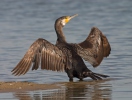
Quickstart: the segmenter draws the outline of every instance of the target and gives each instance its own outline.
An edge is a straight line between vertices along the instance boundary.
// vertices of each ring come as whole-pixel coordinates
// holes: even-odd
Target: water
[[[48,90],[44,90],[15,93],[0,93],[0,99],[19,100],[19,99],[30,100],[40,100],[48,98],[59,100],[72,100],[76,99],[81,100],[132,100],[132,67],[131,69],[132,61],[132,25],[132,4],[131,0],[96,0],[92,1],[88,0],[56,0],[58,1],[48,0],[4,0],[0,2],[0,64],[1,68],[0,73],[0,81],[26,81],[40,83],[50,83],[57,82],[63,86],[63,89]],[[51,43],[55,43],[56,39],[56,35],[54,29],[54,21],[59,17],[65,15],[72,15],[75,14],[79,14],[79,16],[70,21],[65,27],[64,30],[68,43],[69,42],[77,43],[83,41],[87,36],[92,26],[97,26],[107,37],[111,45],[112,50],[111,54],[108,58],[103,60],[103,61],[99,67],[95,69],[91,67],[89,63],[86,63],[92,71],[109,75],[110,77],[108,80],[100,81],[90,85],[91,79],[87,78],[84,82],[78,82],[77,78],[74,83],[69,83],[66,73],[60,73],[49,71],[44,71],[40,70],[34,71],[29,71],[26,75],[18,77],[13,76],[10,71],[12,70],[23,56],[31,44],[38,38],[44,38],[51,42]]]

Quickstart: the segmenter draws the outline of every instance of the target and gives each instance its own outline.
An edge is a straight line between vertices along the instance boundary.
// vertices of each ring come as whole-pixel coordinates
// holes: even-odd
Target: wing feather
[[[57,60],[55,55],[54,66],[54,70],[57,71]]]
[[[57,71],[59,71],[59,65],[58,67],[59,63],[58,65],[59,61],[58,57],[57,56],[56,63]]]
[[[86,40],[78,44],[74,44],[76,51],[78,54],[79,55],[84,59],[90,63],[92,65],[94,66],[92,67],[96,67],[102,62],[103,58],[109,56],[111,49],[110,45],[107,38],[106,37],[98,28],[94,27],[93,27],[90,32],[89,36],[86,39]]]
[[[39,66],[40,62],[40,53],[37,53],[35,59],[32,69],[33,70],[37,70]]]
[[[26,64],[25,62],[26,69],[25,67],[24,72],[19,74],[19,75],[23,74],[23,75],[28,71],[30,67],[32,62],[31,59],[29,60],[27,60]]]
[[[54,70],[52,71],[58,70],[56,71],[60,71],[65,68],[64,67],[66,63],[65,61],[65,57],[61,50],[56,46],[47,41],[48,40],[43,39],[39,38],[41,39],[36,40],[30,47],[24,56],[14,69],[12,71],[13,74],[16,75],[21,75],[27,73],[27,72],[30,68],[32,64],[32,70],[36,70],[40,67],[39,66],[41,62],[41,69]]]

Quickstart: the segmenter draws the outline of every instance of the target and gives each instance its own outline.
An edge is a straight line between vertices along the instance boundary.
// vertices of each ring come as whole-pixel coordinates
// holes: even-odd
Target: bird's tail
[[[86,71],[88,72],[84,72],[83,75],[85,77],[90,77],[94,80],[102,80],[102,78],[106,78],[110,76],[106,75],[100,74],[99,73],[95,73],[91,71]]]

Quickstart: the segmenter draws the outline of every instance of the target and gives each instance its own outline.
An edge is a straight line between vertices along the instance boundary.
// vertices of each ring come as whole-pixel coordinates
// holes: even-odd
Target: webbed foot
[[[83,76],[86,77],[90,77],[94,80],[102,80],[102,78],[106,78],[110,76],[106,75],[100,74],[97,73],[93,73],[92,71],[86,71],[88,72],[83,72]]]

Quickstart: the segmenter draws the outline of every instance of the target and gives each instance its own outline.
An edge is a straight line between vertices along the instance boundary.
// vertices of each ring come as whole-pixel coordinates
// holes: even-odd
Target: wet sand
[[[102,99],[110,100],[112,91],[111,88],[111,84],[107,83],[108,80],[108,82],[112,79],[105,79],[103,80],[96,81],[90,80],[79,81],[71,82],[60,82],[49,84],[42,84],[30,82],[0,82],[0,93],[11,93],[11,97],[7,97],[10,98],[12,98],[24,100],[30,100],[38,98],[46,100],[52,99],[61,100],[68,100],[72,98],[87,99],[89,98],[93,100],[104,100]],[[47,90],[50,89],[50,91],[47,91],[43,92],[43,90]],[[5,97],[0,97],[1,98],[7,98]],[[39,90],[41,91],[38,91]],[[38,92],[35,92],[36,91]]]
[[[104,81],[108,81],[111,79],[104,79],[106,80],[94,81],[89,81],[91,80],[85,81],[87,80],[83,81],[79,82],[80,81],[76,82],[64,82],[56,83],[46,84],[42,84],[30,82],[0,82],[0,93],[9,92],[17,92],[28,91],[43,90],[54,89],[58,89],[62,87],[64,85],[68,86],[71,85],[69,86],[73,85],[78,87],[79,86],[83,84],[84,85],[93,85],[99,83],[106,82]]]
[[[40,84],[29,82],[0,82],[0,93],[9,92],[15,92],[30,91],[37,90],[41,90],[54,89],[59,88],[61,87],[57,84]]]

